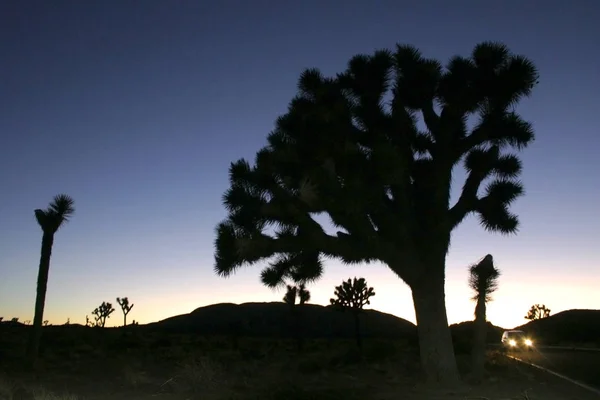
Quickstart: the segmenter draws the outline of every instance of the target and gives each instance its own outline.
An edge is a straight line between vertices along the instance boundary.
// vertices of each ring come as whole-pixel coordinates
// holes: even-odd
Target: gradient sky
[[[228,165],[240,157],[253,157],[295,93],[297,78],[305,67],[319,67],[327,75],[342,71],[351,56],[402,43],[415,44],[427,56],[445,61],[455,54],[467,55],[476,43],[486,40],[504,41],[513,51],[530,57],[540,69],[540,83],[531,98],[523,102],[518,110],[534,124],[538,140],[523,153],[526,194],[512,209],[522,217],[520,234],[508,237],[486,233],[472,217],[456,230],[447,263],[447,304],[450,323],[471,319],[474,307],[466,284],[468,265],[491,252],[504,275],[487,315],[493,323],[506,327],[518,326],[532,303],[544,303],[555,312],[573,308],[600,308],[600,235],[598,231],[600,92],[600,4],[596,1],[425,1],[289,0],[153,1],[47,1],[0,1],[0,316],[32,320],[41,235],[32,210],[46,207],[54,195],[65,192],[76,199],[77,214],[56,234],[44,317],[52,323],[79,322],[103,301],[128,296],[135,306],[129,318],[145,323],[188,312],[200,306],[221,302],[279,301],[284,294],[260,286],[259,266],[248,268],[226,280],[213,274],[214,226],[226,216],[220,198],[228,186]],[[363,276],[377,290],[371,307],[415,321],[409,288],[382,264],[348,267],[331,261],[323,279],[311,287],[314,303],[327,304],[335,285],[349,276]],[[108,324],[122,323],[118,310]]]

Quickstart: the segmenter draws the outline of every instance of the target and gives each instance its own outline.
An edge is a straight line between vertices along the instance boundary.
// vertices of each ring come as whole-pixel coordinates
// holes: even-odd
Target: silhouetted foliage
[[[18,317],[13,317],[11,320],[12,323],[18,323],[19,319]]]
[[[94,327],[95,325],[95,323],[90,319],[88,315],[86,315],[86,319],[85,326],[88,327]]]
[[[527,314],[524,318],[530,320],[536,320],[546,318],[550,316],[551,310],[547,308],[546,307],[545,305],[535,304],[530,309]]]
[[[480,380],[483,378],[484,372],[486,341],[486,335],[488,328],[486,322],[486,303],[492,300],[491,294],[498,288],[498,279],[500,275],[500,271],[495,267],[492,254],[488,254],[481,261],[469,267],[469,286],[473,291],[473,295],[472,300],[476,301],[475,316],[475,331],[473,336],[472,359],[472,372],[475,379]]]
[[[355,324],[355,329],[357,347],[362,348],[362,341],[360,329],[360,323],[359,314],[361,313],[364,306],[370,304],[370,300],[369,299],[375,295],[374,289],[372,287],[368,287],[365,279],[363,278],[357,279],[356,276],[353,280],[349,278],[348,280],[343,282],[340,286],[336,286],[334,293],[335,298],[330,299],[331,305],[335,306],[342,311],[347,310],[351,310]]]
[[[70,324],[70,318],[68,318],[64,325],[67,326],[71,325]]]
[[[477,213],[484,229],[508,234],[517,232],[518,218],[509,211],[510,204],[524,192],[517,178],[522,167],[518,156],[505,152],[512,147],[520,151],[534,140],[533,128],[514,111],[519,99],[530,94],[539,77],[534,66],[526,57],[512,55],[505,45],[494,43],[481,43],[474,48],[470,58],[453,57],[444,69],[438,61],[424,58],[415,47],[398,45],[394,52],[384,50],[351,58],[346,71],[331,78],[324,77],[317,69],[305,70],[299,79],[297,96],[291,100],[287,113],[277,119],[275,130],[268,135],[268,145],[258,152],[253,166],[243,158],[230,166],[230,188],[223,196],[229,217],[217,226],[215,269],[220,276],[228,276],[244,265],[271,260],[260,276],[264,284],[271,287],[281,285],[287,278],[299,282],[315,281],[323,274],[322,256],[337,258],[348,264],[382,261],[408,284],[412,291],[419,332],[422,365],[431,381],[456,381],[458,376],[445,307],[445,258],[450,244],[451,232],[470,214]],[[467,177],[456,205],[449,204],[453,167],[464,161]],[[325,213],[339,231],[329,235],[313,217]],[[477,119],[472,129],[467,126],[467,118]],[[490,181],[480,197],[480,188],[490,177]],[[427,130],[418,129],[420,118],[424,121]]]
[[[23,322],[24,323],[22,324],[29,325],[31,324],[31,320],[26,320]]]
[[[297,297],[297,289],[296,287],[291,285],[287,285],[286,287],[287,289],[285,294],[282,300],[291,307],[295,306],[296,301]]]
[[[3,317],[0,317],[0,322],[4,321],[3,320]]]
[[[131,310],[133,308],[134,304],[129,304],[129,301],[127,297],[121,298],[117,297],[116,299],[121,308],[124,315],[124,326],[126,326],[127,325],[126,320],[128,314]]]
[[[49,325],[49,321],[48,320],[44,320],[43,322],[43,326],[48,326]]]
[[[34,318],[33,326],[27,347],[27,356],[31,364],[34,364],[37,358],[42,330],[43,315],[46,295],[51,255],[54,239],[54,235],[61,226],[68,221],[75,211],[74,204],[74,200],[66,194],[60,194],[55,197],[46,210],[38,209],[34,210],[36,220],[43,232],[39,265]]]
[[[95,321],[94,325],[97,327],[105,327],[106,319],[110,317],[110,316],[115,310],[112,305],[112,304],[107,302],[103,302],[100,306],[95,309],[92,313],[94,315]]]

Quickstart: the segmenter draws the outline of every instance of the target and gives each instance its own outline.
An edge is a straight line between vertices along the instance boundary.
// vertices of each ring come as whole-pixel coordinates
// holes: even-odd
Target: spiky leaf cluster
[[[500,276],[500,271],[495,267],[493,257],[492,255],[488,254],[479,262],[469,267],[469,286],[474,292],[472,299],[477,300],[483,298],[485,302],[492,301],[492,293],[496,291],[498,287],[498,279]]]
[[[335,287],[334,296],[336,297],[330,299],[330,304],[337,307],[342,310],[350,310],[356,313],[360,312],[364,306],[370,304],[370,298],[376,295],[373,288],[368,286],[364,278],[357,279],[356,277],[353,279],[349,279],[340,285]]]
[[[521,161],[505,149],[526,147],[534,138],[532,127],[513,110],[520,98],[529,95],[537,80],[537,70],[525,57],[513,55],[503,44],[483,43],[476,46],[469,58],[455,56],[444,69],[438,61],[424,58],[415,47],[398,45],[394,52],[385,50],[352,57],[345,72],[327,78],[315,69],[304,70],[299,80],[297,96],[290,102],[288,111],[277,119],[275,128],[268,136],[268,145],[259,151],[252,166],[247,160],[239,160],[230,166],[230,187],[222,198],[229,215],[217,228],[215,271],[222,276],[228,276],[241,266],[265,260],[269,263],[260,276],[264,284],[273,287],[289,279],[298,282],[316,280],[323,272],[322,257],[337,258],[346,263],[360,263],[378,260],[386,263],[409,284],[417,280],[414,260],[434,251],[446,253],[452,231],[469,213],[477,213],[485,229],[507,233],[517,232],[518,220],[507,208],[524,191],[517,178],[521,170]],[[452,207],[449,202],[453,167],[462,160],[468,173],[459,200]],[[313,216],[325,213],[338,230],[336,234],[327,234]],[[474,116],[477,121],[471,130],[467,125],[467,119]],[[426,130],[419,129],[418,120],[425,121]],[[487,179],[488,185],[480,195],[481,186]]]
[[[34,210],[35,216],[38,223],[44,232],[54,234],[60,227],[64,223],[68,221],[75,211],[74,204],[74,200],[69,196],[65,194],[59,194],[53,198],[53,200],[46,210],[38,209]]]

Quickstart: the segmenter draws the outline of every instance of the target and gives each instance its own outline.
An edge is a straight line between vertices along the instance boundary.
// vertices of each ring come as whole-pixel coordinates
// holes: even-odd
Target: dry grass
[[[200,338],[192,336],[165,336],[151,335],[125,337],[118,331],[90,331],[89,336],[67,334],[48,338],[41,362],[44,369],[35,373],[20,372],[5,359],[0,360],[0,367],[11,373],[0,377],[0,400],[18,400],[14,395],[17,386],[35,400],[83,399],[88,400],[194,399],[211,400],[361,400],[367,398],[375,400],[447,400],[568,400],[560,393],[573,393],[573,388],[563,388],[554,380],[542,380],[536,373],[517,366],[499,353],[489,353],[485,383],[474,386],[467,383],[451,391],[432,391],[422,381],[418,373],[418,356],[399,341],[366,340],[364,352],[358,352],[352,341],[307,341],[305,351],[298,354],[293,341],[246,339],[241,341],[240,348],[234,349],[229,338]],[[459,357],[459,366],[464,374],[468,368],[468,357]],[[574,398],[580,400],[587,400],[586,396]],[[68,390],[71,394],[57,395]]]
[[[4,374],[0,374],[0,400],[13,400],[14,394],[16,390],[16,383],[11,379]]]
[[[80,400],[80,397],[72,394],[61,394],[63,395],[53,393],[42,387],[34,388],[31,393],[33,400]]]

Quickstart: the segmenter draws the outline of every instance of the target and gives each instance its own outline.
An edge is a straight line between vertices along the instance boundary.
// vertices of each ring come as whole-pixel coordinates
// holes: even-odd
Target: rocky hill
[[[600,310],[578,309],[574,309],[561,312],[542,319],[536,320],[520,326],[516,328],[524,331],[535,337],[538,343],[548,345],[575,345],[600,346]]]
[[[244,336],[269,337],[293,337],[295,328],[289,306],[279,301],[269,303],[248,303],[240,304],[222,303],[199,308],[188,314],[175,316],[158,322],[144,326],[157,331],[179,333],[195,333],[201,335],[225,335],[237,333]],[[302,318],[302,328],[306,337],[313,338],[354,338],[354,321],[351,314],[347,312],[341,312],[330,306],[310,305],[301,306]],[[393,338],[398,338],[410,340],[416,340],[416,327],[413,323],[392,315],[373,310],[365,310],[360,316],[362,337]]]

